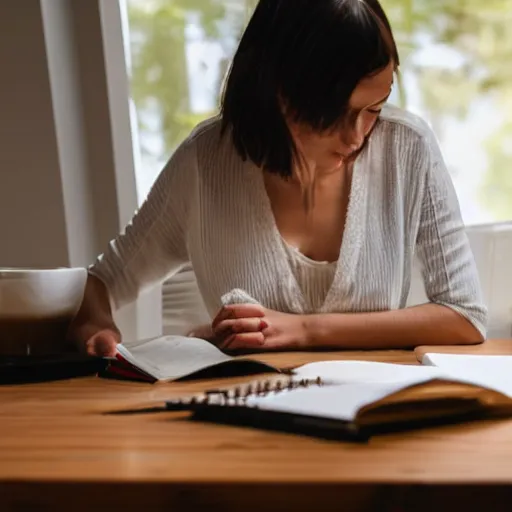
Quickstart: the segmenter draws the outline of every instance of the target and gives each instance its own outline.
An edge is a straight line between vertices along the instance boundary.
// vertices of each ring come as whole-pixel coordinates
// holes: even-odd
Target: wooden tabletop
[[[19,510],[20,504],[37,506],[39,510],[54,510],[56,505],[80,495],[77,506],[87,510],[97,499],[106,507],[140,508],[142,503],[158,508],[172,503],[175,510],[202,510],[206,505],[211,510],[238,510],[234,502],[248,510],[282,506],[283,502],[315,506],[319,499],[344,499],[348,510],[387,510],[382,503],[409,503],[407,510],[425,510],[433,494],[418,501],[419,485],[440,485],[439,492],[447,492],[448,484],[456,494],[459,485],[512,484],[512,421],[506,420],[433,428],[375,437],[366,444],[330,441],[253,429],[190,422],[183,413],[164,413],[123,416],[106,414],[115,410],[158,404],[171,397],[235,381],[206,381],[155,385],[91,378],[82,378],[60,382],[0,387],[0,503],[0,510]],[[281,367],[328,359],[353,359],[418,364],[414,351],[382,351],[378,352],[334,352],[266,354],[264,360]],[[462,352],[512,353],[512,341],[489,341],[478,348],[466,347]],[[402,489],[414,490],[414,497]]]

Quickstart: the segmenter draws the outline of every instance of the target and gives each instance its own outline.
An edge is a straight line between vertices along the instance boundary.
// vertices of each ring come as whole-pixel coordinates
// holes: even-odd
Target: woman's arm
[[[121,337],[120,332],[114,321],[111,308],[109,294],[107,289],[103,282],[93,275],[89,275],[86,284],[84,295],[80,309],[71,324],[68,335],[70,341],[74,342],[80,350],[87,353],[92,356],[114,357],[116,351],[116,345],[121,342]]]
[[[70,339],[92,354],[111,355],[116,343],[120,341],[120,336],[112,315],[111,304],[116,308],[133,301],[142,290],[159,282],[176,270],[188,260],[185,234],[188,204],[190,200],[190,192],[195,174],[195,146],[193,142],[185,142],[176,152],[158,178],[146,200],[123,233],[110,243],[107,249],[90,269],[82,304],[69,332]]]
[[[90,269],[90,273],[100,279],[105,285],[116,308],[131,302],[136,299],[141,291],[158,283],[188,261],[188,255],[186,243],[186,229],[188,213],[195,176],[196,159],[195,142],[191,140],[182,144],[174,154],[155,182],[146,200],[122,233],[110,243],[105,252]]]
[[[403,348],[409,348],[421,345],[442,345],[479,343],[483,341],[483,336],[469,321],[452,309],[445,306],[431,303],[399,310],[373,313],[343,314],[331,314],[311,315],[303,317],[306,347],[378,349]]]
[[[396,349],[411,348],[421,345],[473,344],[481,342],[483,337],[479,330],[461,315],[449,307],[432,303],[399,310],[353,314],[335,313],[304,315],[288,314],[270,310],[254,304],[244,304],[225,306],[212,325],[215,341],[222,349],[251,349],[276,350],[283,349],[306,350],[318,348],[345,349]]]

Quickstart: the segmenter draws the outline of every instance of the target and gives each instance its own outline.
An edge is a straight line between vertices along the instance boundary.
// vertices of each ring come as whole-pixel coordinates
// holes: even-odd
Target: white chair
[[[191,266],[187,265],[182,270],[165,282],[162,288],[162,313],[163,317],[162,326],[164,335],[186,335],[193,329],[201,325],[209,323],[210,319],[205,307]]]

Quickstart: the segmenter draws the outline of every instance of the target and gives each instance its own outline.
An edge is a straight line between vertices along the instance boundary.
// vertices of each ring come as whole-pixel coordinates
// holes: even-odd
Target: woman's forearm
[[[72,338],[78,341],[87,339],[97,331],[103,329],[110,329],[117,332],[118,330],[113,318],[108,291],[106,287],[102,281],[89,273],[87,280],[82,303],[72,323],[70,334]]]
[[[382,312],[351,314],[326,314],[310,315],[305,317],[308,345],[314,347],[351,348],[368,349],[410,348],[420,345],[445,345],[481,343],[483,339],[482,334],[467,320],[451,308],[436,304],[426,304],[399,310]]]
[[[87,280],[83,300],[80,309],[71,323],[68,333],[68,340],[73,343],[82,352],[94,357],[115,357],[117,350],[117,346],[121,341],[121,334],[114,321],[110,304],[110,298],[107,288],[101,280],[90,274]]]

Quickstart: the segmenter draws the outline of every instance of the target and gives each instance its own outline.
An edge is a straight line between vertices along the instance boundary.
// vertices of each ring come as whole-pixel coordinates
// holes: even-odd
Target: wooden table
[[[367,444],[351,444],[243,428],[191,423],[180,412],[124,416],[106,415],[108,411],[158,403],[167,398],[225,383],[221,381],[153,385],[88,378],[51,383],[0,387],[0,510],[59,510],[58,506],[88,510],[185,510],[191,511],[310,510],[438,511],[448,509],[482,510],[483,503],[490,510],[512,510],[512,421],[502,420],[427,429],[375,437]],[[296,353],[264,355],[265,360],[277,365],[296,365],[314,360],[335,359],[360,359],[412,364],[418,364],[413,351],[384,351],[380,352]],[[512,353],[512,340],[490,342],[478,347],[465,347],[466,352]]]

